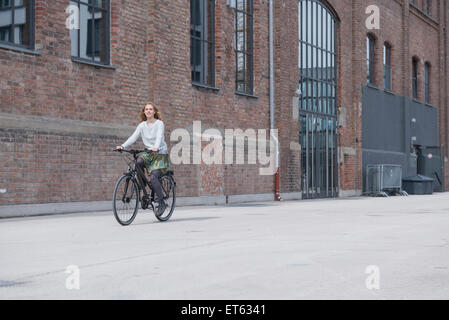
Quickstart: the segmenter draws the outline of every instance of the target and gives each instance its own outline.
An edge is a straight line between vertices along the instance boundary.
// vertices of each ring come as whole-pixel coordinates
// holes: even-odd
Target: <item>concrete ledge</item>
[[[12,129],[27,130],[60,134],[93,135],[101,136],[118,137],[122,138],[129,137],[135,129],[135,126],[131,126],[109,123],[66,119],[29,115],[13,114],[0,112],[0,129]]]
[[[357,197],[362,195],[362,190],[341,190],[340,188],[339,193],[339,198],[353,197]]]

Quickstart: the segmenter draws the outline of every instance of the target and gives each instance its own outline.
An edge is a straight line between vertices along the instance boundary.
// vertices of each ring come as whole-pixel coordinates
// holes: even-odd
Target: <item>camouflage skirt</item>
[[[146,170],[147,168],[147,173],[149,174],[154,170],[160,170],[161,174],[165,174],[168,169],[169,169],[170,165],[169,155],[167,154],[160,154],[152,152],[143,152],[139,154],[139,157],[143,159]]]

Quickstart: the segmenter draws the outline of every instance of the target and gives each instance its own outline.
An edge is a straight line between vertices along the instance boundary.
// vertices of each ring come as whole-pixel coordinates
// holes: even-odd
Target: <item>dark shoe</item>
[[[143,210],[147,209],[150,203],[150,200],[148,196],[143,196],[142,199],[141,205],[142,209],[145,209]]]
[[[166,205],[164,201],[163,200],[158,202],[158,207],[157,205],[156,211],[155,213],[159,216],[163,214],[166,208]]]

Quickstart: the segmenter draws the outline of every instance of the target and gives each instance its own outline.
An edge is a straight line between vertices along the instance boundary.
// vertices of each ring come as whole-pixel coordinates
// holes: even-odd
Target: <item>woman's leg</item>
[[[141,175],[145,176],[145,167],[144,160],[140,157],[138,157],[136,165],[136,169]],[[139,181],[142,186],[144,185],[144,183],[140,178],[138,174],[138,177]]]
[[[138,157],[137,162],[137,169],[142,171],[141,172],[141,173],[145,173],[145,169],[144,160],[140,157]]]
[[[160,183],[159,179],[161,175],[160,170],[152,170],[150,174],[150,180],[152,187],[152,188],[156,194],[159,202],[163,199],[163,194],[162,187]]]

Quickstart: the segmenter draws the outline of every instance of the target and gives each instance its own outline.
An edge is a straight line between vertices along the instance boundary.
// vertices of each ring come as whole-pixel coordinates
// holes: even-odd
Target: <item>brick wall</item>
[[[0,199],[0,204],[36,203],[99,200],[110,199],[114,182],[125,166],[123,162],[110,152],[114,146],[123,141],[123,137],[71,133],[68,127],[65,134],[33,129],[33,117],[45,116],[51,118],[69,119],[89,122],[93,121],[113,124],[128,124],[133,126],[137,124],[138,112],[137,108],[148,99],[148,61],[146,49],[146,31],[148,7],[144,1],[133,1],[133,6],[121,1],[111,0],[111,62],[117,69],[100,68],[71,61],[70,32],[65,27],[67,0],[54,0],[50,6],[47,1],[37,0],[35,19],[35,47],[42,52],[38,55],[0,49],[0,113],[24,115],[23,129],[12,129],[4,128],[0,129],[1,149],[0,154],[5,163],[0,170],[1,183],[7,191]]]
[[[36,48],[42,54],[30,54],[0,48],[0,113],[22,116],[24,120],[22,128],[3,126],[0,130],[0,157],[4,164],[0,170],[1,180],[8,192],[0,196],[0,204],[38,203],[101,200],[110,199],[115,180],[124,168],[124,162],[109,150],[124,141],[138,123],[139,110],[145,102],[152,101],[161,109],[166,125],[166,141],[177,127],[192,130],[193,121],[201,121],[203,130],[214,127],[222,132],[227,128],[254,129],[269,129],[268,0],[254,0],[254,97],[235,94],[234,11],[222,0],[216,0],[215,48],[216,89],[193,86],[190,77],[190,10],[187,0],[155,1],[111,0],[111,63],[115,68],[102,68],[71,61],[69,32],[65,26],[67,0],[54,0],[50,6],[45,0],[36,0]],[[409,0],[326,0],[327,4],[337,17],[338,83],[337,97],[340,113],[339,144],[339,185],[342,190],[362,190],[361,159],[361,87],[366,83],[366,6],[374,4],[379,5],[381,16],[381,29],[369,31],[376,37],[376,86],[383,88],[382,50],[384,41],[392,45],[393,92],[399,95],[411,95],[411,58],[416,55],[420,60],[420,100],[424,97],[424,61],[432,63],[431,104],[440,109],[440,143],[448,149],[448,33],[447,1],[433,1],[431,18],[420,10],[409,6]],[[278,129],[281,146],[281,192],[300,192],[300,157],[296,146],[299,136],[298,119],[294,112],[295,92],[298,86],[298,0],[275,0],[275,125]],[[227,195],[274,192],[274,177],[258,175],[259,165],[199,165],[174,165],[179,196]],[[75,120],[82,126],[92,123],[103,123],[105,127],[128,126],[124,133],[80,133],[75,124],[59,131],[33,129],[33,117]],[[449,183],[449,169],[446,165],[446,182]]]
[[[177,128],[191,128],[193,121],[202,121],[203,128],[240,128],[269,129],[268,87],[268,7],[266,1],[254,1],[254,98],[235,94],[234,11],[223,1],[217,1],[216,8],[216,90],[192,86],[190,78],[190,9],[185,0],[163,1],[111,1],[111,64],[116,68],[101,68],[72,61],[71,56],[69,31],[65,26],[67,1],[55,1],[50,7],[46,1],[36,0],[36,49],[42,52],[38,55],[0,49],[0,71],[3,76],[0,81],[1,97],[0,112],[28,116],[36,116],[77,120],[87,122],[101,122],[112,125],[137,126],[140,108],[148,101],[153,101],[161,109],[166,125],[165,140],[169,141],[170,133]],[[74,134],[68,127],[65,134],[28,130],[25,122],[22,129],[3,128],[0,135],[2,143],[1,157],[9,160],[0,172],[8,196],[0,198],[0,204],[103,200],[110,199],[115,178],[121,174],[124,163],[115,155],[108,152],[116,145],[124,141],[126,137]],[[273,192],[273,177],[258,175],[259,165],[221,165],[209,167],[204,165],[174,165],[178,186],[178,196],[192,196],[226,194],[269,193]],[[25,141],[30,151],[22,161],[23,153],[20,148]],[[86,192],[86,185],[91,185],[90,189],[99,191]],[[53,178],[51,183],[46,181],[48,174]],[[64,155],[57,154],[62,147]]]

